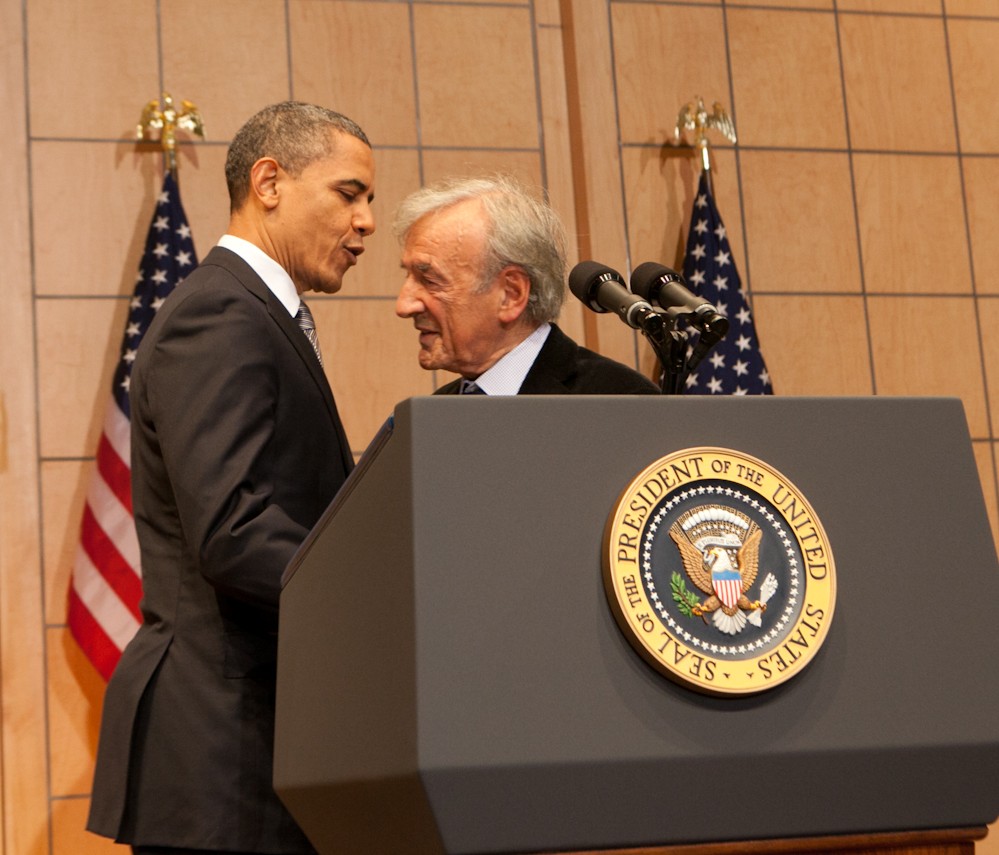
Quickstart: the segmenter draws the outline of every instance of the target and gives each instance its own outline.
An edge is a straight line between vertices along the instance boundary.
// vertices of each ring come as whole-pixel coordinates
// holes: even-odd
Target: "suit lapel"
[[[340,418],[328,379],[316,356],[311,344],[295,320],[284,306],[251,267],[236,254],[224,248],[215,247],[204,261],[214,263],[229,270],[248,291],[256,296],[264,303],[271,318],[277,324],[299,356],[304,366],[313,378],[323,397],[339,438],[344,465],[348,474],[353,467],[353,455]]]
[[[268,311],[284,332],[297,352],[322,393],[334,423],[339,439],[345,469],[349,473],[354,466],[350,445],[345,433],[328,380],[311,344],[295,319],[290,316],[282,303],[264,286],[267,293]]]
[[[570,392],[566,383],[567,372],[573,370],[575,359],[573,352],[576,345],[553,323],[551,329],[543,346],[520,388],[518,394],[562,394]]]
[[[330,387],[322,367],[317,358],[310,342],[293,317],[291,317],[283,304],[265,286],[266,296],[266,303],[268,312],[281,329],[302,360],[304,365],[320,388],[331,410],[335,408]]]
[[[459,379],[451,381],[443,386],[438,388],[434,393],[436,395],[455,395],[459,394],[461,381],[459,377]]]

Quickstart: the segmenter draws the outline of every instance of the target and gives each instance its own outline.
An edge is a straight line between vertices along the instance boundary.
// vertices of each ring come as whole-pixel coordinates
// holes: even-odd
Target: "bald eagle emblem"
[[[687,589],[678,573],[673,575],[673,595],[683,614],[706,618],[710,614],[713,625],[724,634],[735,635],[743,630],[747,622],[760,626],[767,602],[777,589],[777,582],[772,572],[764,579],[758,599],[750,599],[748,593],[755,583],[759,572],[759,552],[762,530],[744,514],[732,508],[714,505],[696,507],[681,515],[670,528],[669,533],[680,553],[685,571],[691,582],[706,596],[702,601]]]

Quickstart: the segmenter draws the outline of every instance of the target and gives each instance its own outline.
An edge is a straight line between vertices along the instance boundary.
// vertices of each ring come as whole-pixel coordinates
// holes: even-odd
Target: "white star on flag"
[[[696,394],[772,394],[772,386],[759,348],[751,313],[742,290],[740,278],[734,264],[726,232],[711,192],[707,174],[702,171],[688,235],[683,274],[691,289],[729,319],[730,327],[727,336],[712,348],[710,357],[702,361],[686,379],[686,392]],[[692,337],[691,350],[696,343],[696,338]]]

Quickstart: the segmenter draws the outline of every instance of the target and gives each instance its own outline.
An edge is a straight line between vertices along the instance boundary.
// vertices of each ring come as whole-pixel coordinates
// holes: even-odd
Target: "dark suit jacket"
[[[125,651],[107,687],[88,829],[133,844],[270,853],[311,853],[312,848],[272,790],[272,768],[278,604],[282,571],[351,470],[352,458],[329,385],[305,335],[257,275],[235,253],[216,247],[163,304],[140,347],[131,378],[133,507],[140,545],[143,577],[142,626]]]
[[[550,333],[518,392],[521,395],[548,394],[592,394],[601,395],[624,394],[659,394],[659,388],[650,380],[631,368],[580,346],[553,324]],[[461,380],[455,380],[438,389],[436,394],[458,394]]]

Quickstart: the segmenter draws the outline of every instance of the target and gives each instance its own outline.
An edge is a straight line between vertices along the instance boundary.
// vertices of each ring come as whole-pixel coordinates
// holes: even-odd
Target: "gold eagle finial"
[[[190,101],[182,99],[180,111],[175,107],[173,97],[168,93],[164,92],[161,100],[154,99],[148,102],[143,109],[139,122],[136,127],[136,137],[139,141],[150,138],[150,131],[160,130],[160,144],[166,155],[169,171],[176,171],[176,132],[178,128],[204,139],[204,124],[198,108]]]
[[[710,170],[710,163],[706,131],[710,129],[719,131],[733,144],[737,142],[735,127],[731,118],[720,102],[715,101],[712,106],[713,112],[709,113],[701,97],[695,95],[695,99],[684,105],[679,112],[674,131],[674,140],[680,142],[684,130],[694,131],[694,146],[700,149],[704,170]]]

